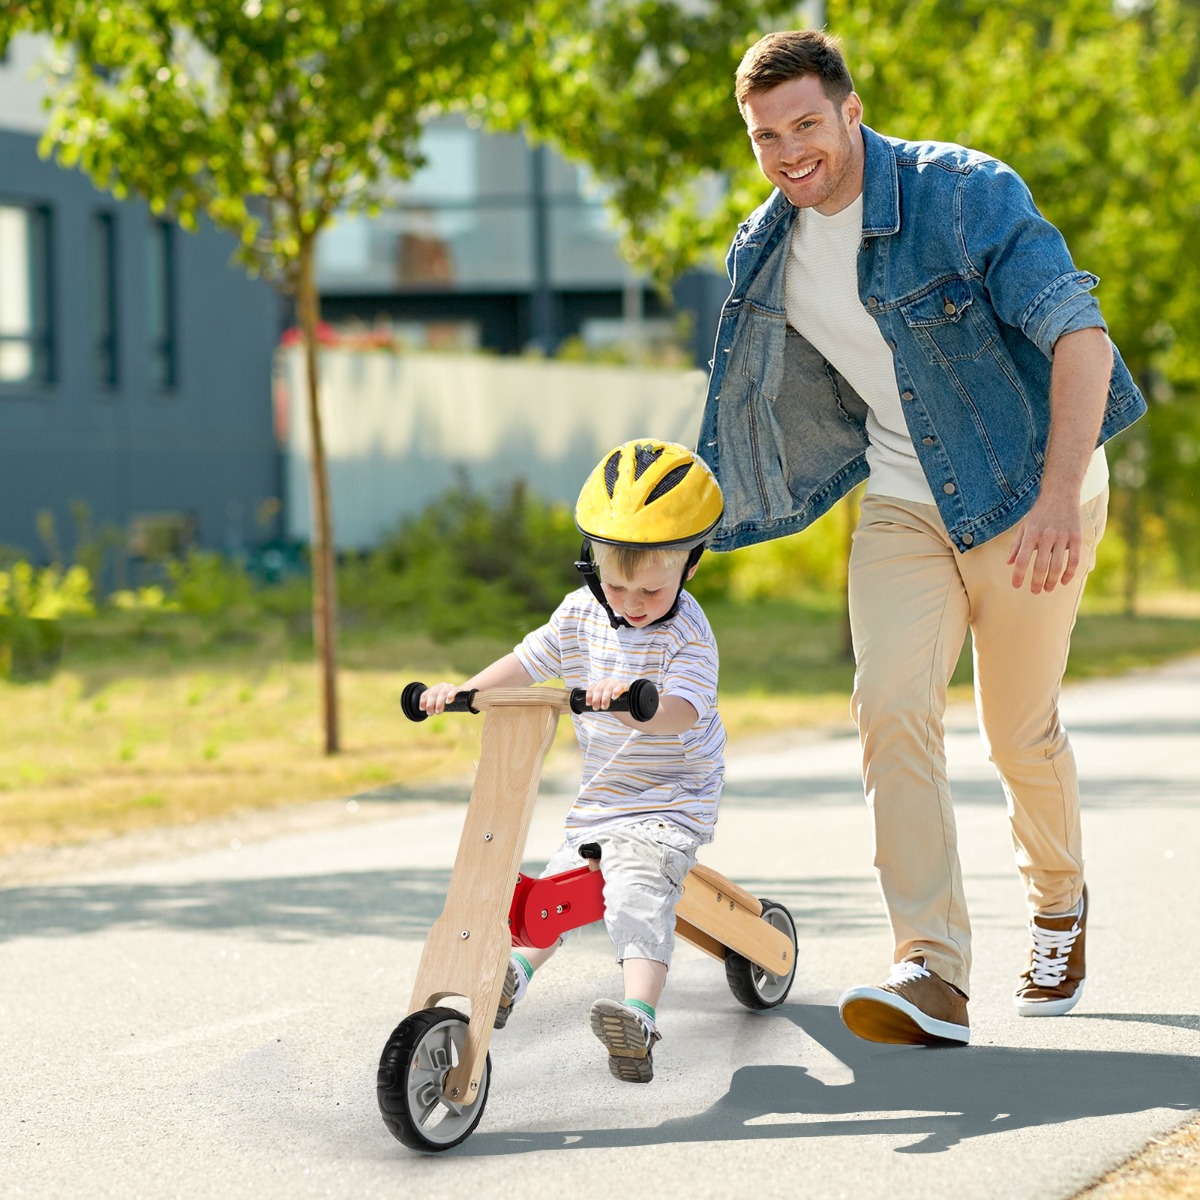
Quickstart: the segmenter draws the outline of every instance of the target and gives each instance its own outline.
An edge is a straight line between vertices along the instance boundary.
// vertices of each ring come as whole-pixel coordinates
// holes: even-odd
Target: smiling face
[[[681,571],[678,565],[657,563],[651,559],[627,575],[611,563],[606,564],[607,569],[602,569],[602,586],[607,602],[617,616],[622,617],[634,628],[643,628],[664,617],[674,603],[681,584]],[[688,573],[688,579],[695,570],[694,565]]]
[[[861,130],[862,102],[854,91],[839,105],[829,99],[816,75],[805,75],[748,95],[741,107],[758,164],[765,177],[796,207],[814,209],[828,217],[850,205],[862,191],[864,152]]]

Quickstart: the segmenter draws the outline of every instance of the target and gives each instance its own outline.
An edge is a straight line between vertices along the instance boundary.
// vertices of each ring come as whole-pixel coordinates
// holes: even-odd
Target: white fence
[[[573,503],[586,476],[607,449],[631,438],[650,436],[696,445],[706,377],[700,370],[680,371],[463,356],[400,354],[371,350],[325,349],[321,356],[322,420],[329,473],[335,544],[339,549],[363,549],[377,544],[403,517],[418,512],[465,477],[472,489],[486,495],[521,478],[542,497]],[[293,540],[309,542],[312,528],[309,477],[310,445],[303,355],[299,349],[282,350],[279,365],[281,435],[283,440],[286,534]]]

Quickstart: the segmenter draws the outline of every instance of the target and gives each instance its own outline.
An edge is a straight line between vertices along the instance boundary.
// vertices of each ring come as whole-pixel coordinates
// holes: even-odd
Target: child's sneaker
[[[600,999],[593,1004],[590,1014],[590,1023],[592,1031],[608,1050],[608,1063],[611,1074],[621,1081],[647,1083],[654,1077],[652,1047],[661,1037],[657,1030],[633,1008],[611,999]]]
[[[504,1028],[511,1013],[518,985],[518,971],[516,963],[510,959],[508,965],[496,1015],[494,1021],[494,1029],[500,1029]]]
[[[498,1007],[493,1026],[494,1030],[504,1028],[509,1018],[513,1005],[521,999],[528,987],[530,976],[527,972],[527,964],[523,958],[520,962],[514,954],[509,961]]]

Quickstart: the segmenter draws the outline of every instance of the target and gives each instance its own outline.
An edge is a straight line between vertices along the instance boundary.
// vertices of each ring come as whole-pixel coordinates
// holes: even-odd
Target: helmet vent
[[[685,463],[674,468],[667,472],[648,494],[646,500],[647,505],[674,489],[680,484],[691,469],[691,463]]]
[[[613,497],[616,484],[618,479],[621,455],[620,448],[610,455],[605,464],[604,475],[605,485],[609,499]]]
[[[640,443],[635,446],[634,480],[640,479],[643,473],[659,459],[664,452],[664,448],[647,443]]]

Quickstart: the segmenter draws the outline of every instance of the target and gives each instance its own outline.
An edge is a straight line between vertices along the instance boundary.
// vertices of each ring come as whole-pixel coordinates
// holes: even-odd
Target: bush
[[[75,615],[94,616],[91,575],[78,564],[64,571],[56,566],[37,568],[25,561],[18,561],[0,572],[0,677],[25,677],[38,675],[58,662],[63,646],[62,618]]]
[[[514,638],[545,619],[567,591],[581,582],[573,566],[581,541],[568,507],[539,500],[520,482],[490,502],[464,484],[407,521],[373,553],[343,566],[341,585],[344,610],[379,619],[398,619],[425,629],[439,642],[473,632]]]

